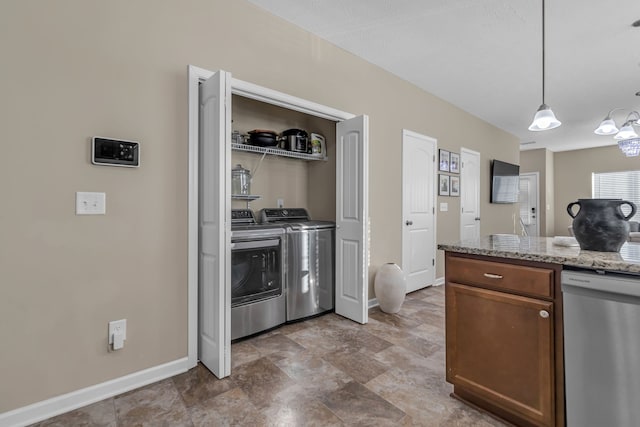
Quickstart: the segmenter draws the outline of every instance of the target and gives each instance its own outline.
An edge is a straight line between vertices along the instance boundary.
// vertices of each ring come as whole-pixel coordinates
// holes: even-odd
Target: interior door
[[[368,117],[364,115],[339,122],[336,125],[336,235],[336,285],[335,308],[336,313],[363,324],[368,322],[368,217]]]
[[[403,130],[403,146],[402,163],[403,179],[402,184],[403,194],[402,268],[405,274],[408,293],[425,287],[432,284],[435,280],[435,192],[434,188],[435,178],[435,154],[436,140],[413,132]]]
[[[460,202],[461,208],[461,240],[474,239],[479,239],[480,235],[480,153],[465,148],[461,148]]]
[[[538,207],[539,204],[538,199],[538,172],[534,173],[526,173],[520,174],[519,181],[519,193],[520,217],[521,225],[524,231],[523,234],[529,236],[540,236],[539,228]]]
[[[201,103],[199,160],[199,272],[198,276],[199,304],[199,360],[219,378],[230,375],[230,311],[231,303],[230,250],[230,199],[230,179],[226,171],[230,171],[231,95],[231,75],[221,70],[201,84]]]

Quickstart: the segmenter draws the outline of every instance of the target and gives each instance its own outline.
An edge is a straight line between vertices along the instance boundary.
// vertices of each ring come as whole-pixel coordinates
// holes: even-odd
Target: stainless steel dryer
[[[294,321],[334,310],[335,271],[334,267],[335,247],[335,223],[330,221],[312,221],[306,209],[299,208],[289,209],[280,208],[278,209],[264,209],[260,211],[259,217],[262,224],[277,224],[286,229],[286,261],[285,265],[286,305],[286,321]]]
[[[285,312],[286,308],[284,278],[284,246],[286,245],[285,230],[278,226],[257,224],[250,209],[234,209],[231,213],[232,218],[231,253],[231,340],[237,339],[275,327],[285,323]]]

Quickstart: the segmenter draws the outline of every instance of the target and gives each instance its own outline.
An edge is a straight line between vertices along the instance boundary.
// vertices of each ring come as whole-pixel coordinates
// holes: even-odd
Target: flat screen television
[[[512,164],[494,159],[491,164],[491,191],[490,202],[503,204],[514,203],[518,202],[519,184],[519,165]]]

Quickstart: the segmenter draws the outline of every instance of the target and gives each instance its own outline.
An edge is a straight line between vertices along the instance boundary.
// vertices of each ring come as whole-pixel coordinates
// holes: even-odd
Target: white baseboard
[[[102,400],[187,371],[191,367],[187,357],[153,367],[111,380],[26,406],[0,414],[0,427],[12,427],[25,426]]]
[[[439,286],[444,285],[445,281],[445,278],[443,277],[439,277],[441,278],[437,278],[434,283],[433,286]]]

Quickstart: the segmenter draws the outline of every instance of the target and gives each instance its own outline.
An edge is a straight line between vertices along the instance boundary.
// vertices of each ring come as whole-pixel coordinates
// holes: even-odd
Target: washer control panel
[[[139,167],[140,161],[140,150],[139,143],[134,141],[120,140],[98,137],[92,137],[92,163],[98,165],[120,166],[129,167]]]

